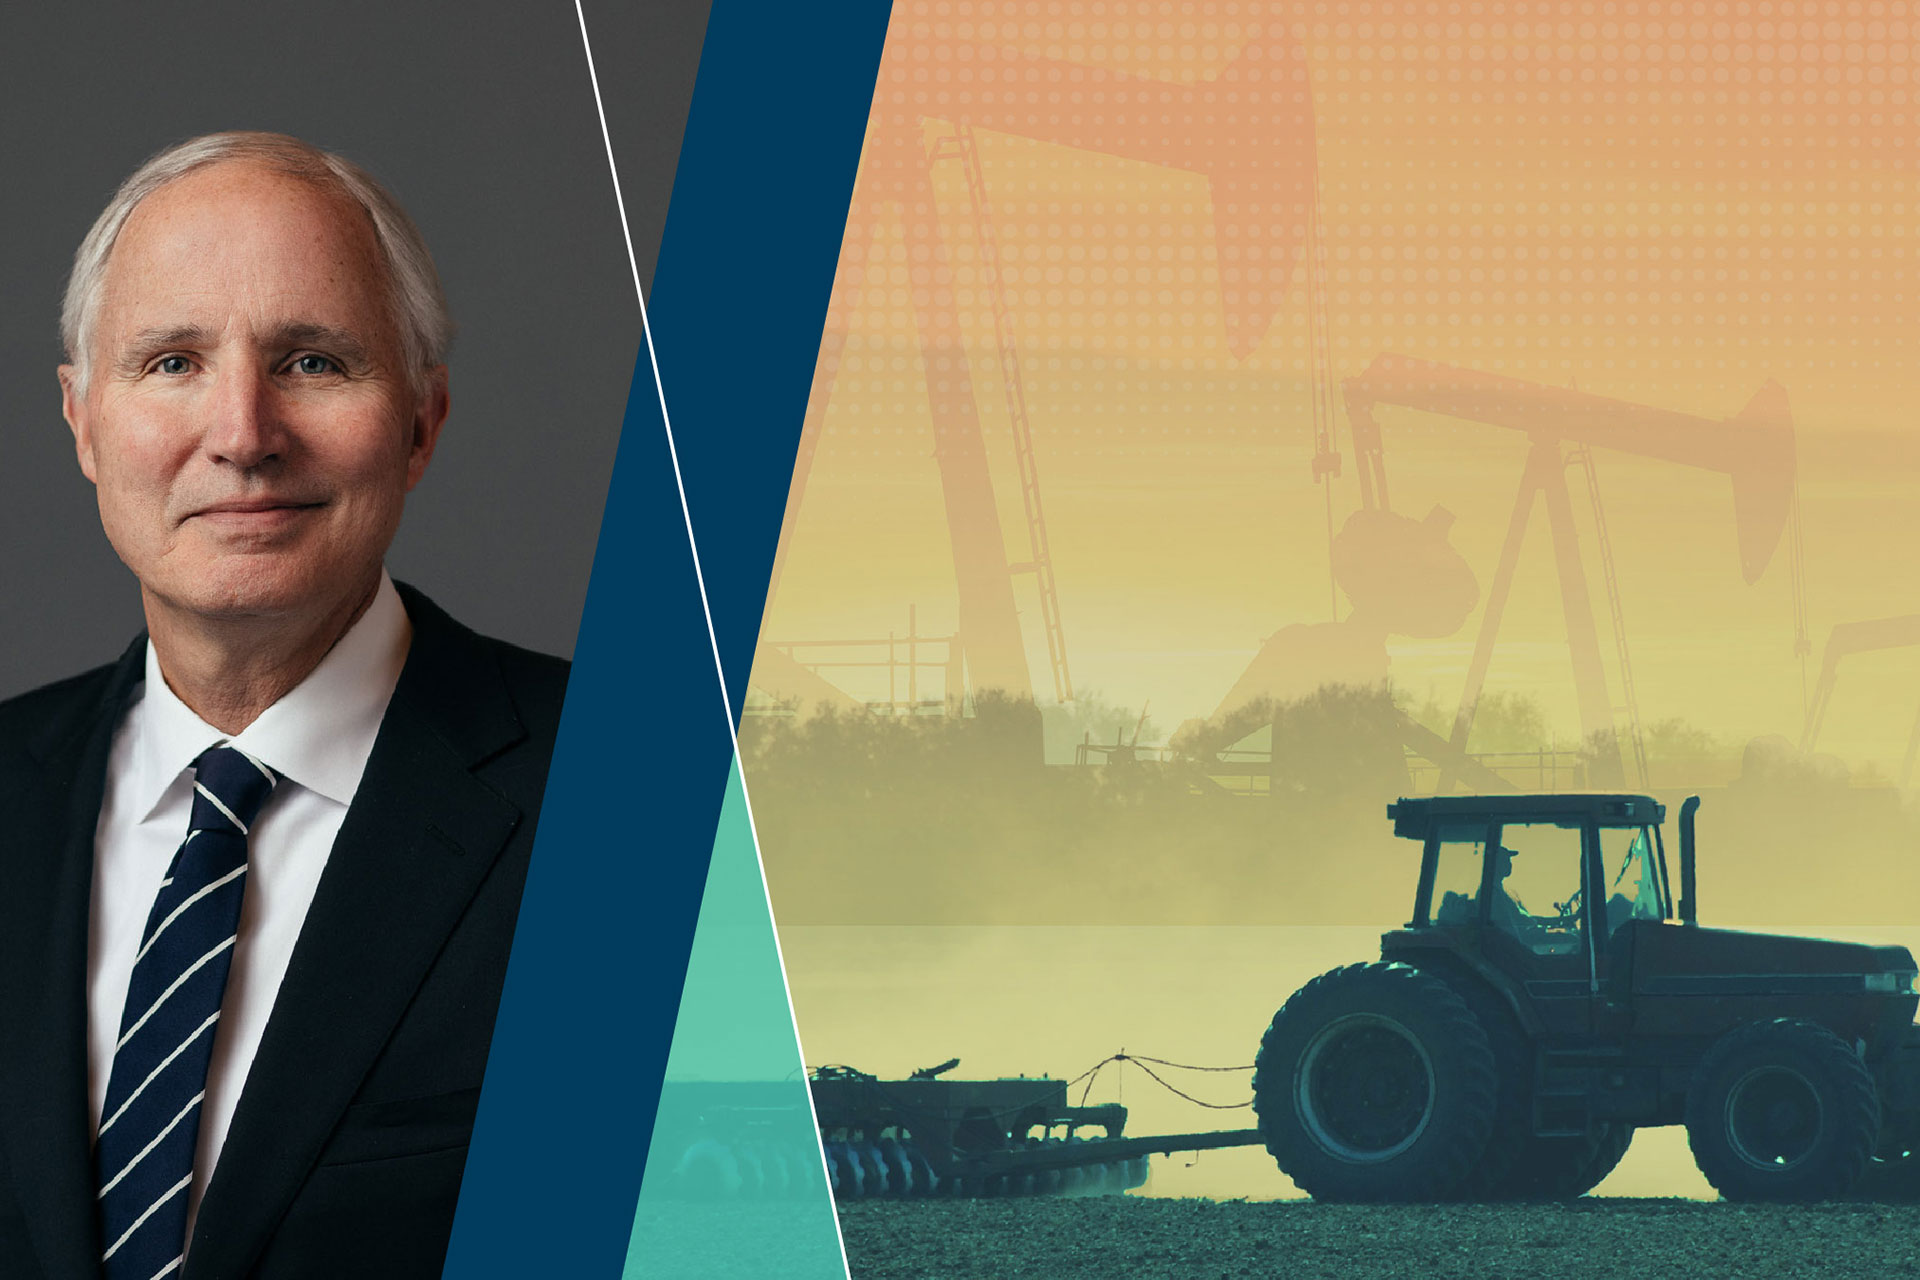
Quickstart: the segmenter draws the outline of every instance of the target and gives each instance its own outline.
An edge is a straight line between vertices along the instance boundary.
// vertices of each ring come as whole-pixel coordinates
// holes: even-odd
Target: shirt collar
[[[362,776],[410,646],[412,627],[396,590],[384,570],[373,602],[304,680],[267,709],[239,735],[229,736],[205,722],[175,695],[161,675],[156,651],[149,640],[133,753],[132,794],[136,812],[149,815],[167,790],[207,748],[227,741],[302,786],[340,804],[349,805]]]

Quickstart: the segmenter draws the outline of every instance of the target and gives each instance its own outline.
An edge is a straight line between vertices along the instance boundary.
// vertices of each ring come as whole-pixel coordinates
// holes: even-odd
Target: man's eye
[[[337,367],[333,361],[324,356],[309,354],[297,358],[293,363],[292,367],[295,372],[310,376],[337,372]]]
[[[157,361],[154,367],[159,372],[170,375],[184,374],[190,370],[191,366],[190,362],[186,357],[178,355],[170,355],[163,357]]]

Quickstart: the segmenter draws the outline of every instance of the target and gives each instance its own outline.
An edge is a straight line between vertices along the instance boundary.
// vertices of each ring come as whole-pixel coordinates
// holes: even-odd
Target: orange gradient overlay
[[[1905,4],[1846,2],[1047,3],[911,0],[894,8],[754,676],[762,700],[932,715],[993,689],[1055,707],[1107,706],[1141,749],[1162,747],[1250,701],[1382,680],[1439,742],[1483,756],[1503,743],[1459,723],[1462,702],[1506,708],[1507,746],[1571,759],[1600,726],[1617,738],[1617,783],[1664,797],[1702,790],[1703,917],[1824,927],[1912,923],[1920,906],[1920,859],[1905,788],[1920,707],[1920,388],[1915,25]],[[1241,942],[1157,944],[1158,926],[1298,926],[1233,1036],[1249,1062],[1262,1020],[1304,974],[1367,956],[1349,925],[1398,925],[1415,865],[1365,796],[1375,846],[1358,868],[1315,866],[1249,795],[1117,819],[1090,799],[1040,840],[1024,780],[953,803],[909,796],[880,832],[864,807],[904,791],[852,768],[834,825],[748,755],[749,777],[808,1053],[887,1052],[873,1003],[919,989],[963,1010],[966,986],[937,976],[999,926],[1028,926],[1037,982],[1098,955],[1087,1003],[1154,990],[1170,970],[1192,991],[1224,992]],[[1108,1030],[1001,988],[949,1021],[993,1040],[991,1069],[1074,1072]],[[1782,827],[1741,800],[1760,786],[1756,739],[1827,805],[1756,864],[1728,833]],[[1682,1141],[1616,1174],[1633,1190],[1695,1192]],[[882,1073],[970,1051],[914,1036]],[[1049,738],[1044,770],[1101,770]],[[1277,1194],[1233,1179],[1208,1194]]]

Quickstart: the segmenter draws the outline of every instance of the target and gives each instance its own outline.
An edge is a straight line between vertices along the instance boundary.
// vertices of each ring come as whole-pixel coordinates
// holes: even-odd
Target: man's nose
[[[215,376],[209,423],[202,444],[208,454],[217,460],[244,469],[252,469],[283,456],[287,436],[281,420],[274,381],[266,371],[244,364],[227,366]]]

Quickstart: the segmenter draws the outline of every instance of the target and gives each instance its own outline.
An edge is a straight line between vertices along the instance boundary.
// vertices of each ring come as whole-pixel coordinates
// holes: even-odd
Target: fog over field
[[[1198,1066],[1249,1066],[1267,1022],[1292,991],[1327,968],[1378,957],[1379,929],[1350,926],[790,926],[780,931],[807,1066],[846,1064],[891,1080],[958,1056],[954,1080],[1026,1075],[1073,1080],[1118,1051]],[[1258,1147],[1153,1158],[1152,1180],[1134,1196],[1290,1199],[1301,1195]],[[1088,1101],[1126,1104],[1129,1136],[1252,1127],[1250,1109],[1212,1110],[1174,1096],[1134,1065],[1108,1064],[1093,1077]],[[1695,1168],[1681,1127],[1640,1130],[1620,1167],[1595,1190],[1598,1196],[1712,1198],[1713,1191]],[[1200,1073],[1153,1067],[1173,1085],[1206,1102],[1231,1105],[1248,1101],[1250,1071]],[[1920,948],[1920,928],[1819,926],[1798,932]],[[1078,1104],[1087,1082],[1069,1091]]]

